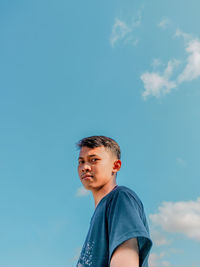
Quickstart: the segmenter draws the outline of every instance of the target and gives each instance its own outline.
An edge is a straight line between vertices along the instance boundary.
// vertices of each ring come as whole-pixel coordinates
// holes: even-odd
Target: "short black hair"
[[[116,154],[117,159],[120,159],[121,157],[121,153],[120,148],[118,144],[114,139],[104,136],[92,136],[81,139],[77,144],[78,148],[80,149],[83,147],[95,148],[96,147],[104,146],[104,147],[109,149],[115,156]]]

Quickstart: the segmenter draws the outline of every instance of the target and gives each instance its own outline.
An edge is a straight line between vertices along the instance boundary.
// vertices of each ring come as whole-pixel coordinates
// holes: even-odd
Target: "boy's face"
[[[103,146],[99,147],[91,148],[87,147],[83,147],[81,148],[79,156],[78,171],[79,176],[82,183],[85,188],[90,190],[101,187],[110,182],[114,179],[114,175],[113,174],[117,172],[120,168],[121,166],[121,161],[117,159],[115,155],[109,150],[107,149]]]

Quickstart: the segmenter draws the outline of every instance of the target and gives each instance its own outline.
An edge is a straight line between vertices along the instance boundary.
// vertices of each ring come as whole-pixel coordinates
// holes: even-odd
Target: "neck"
[[[117,185],[115,181],[114,181],[111,183],[106,184],[100,188],[98,188],[98,189],[94,191],[94,189],[92,192],[95,204],[95,208],[96,208],[98,204],[104,196],[105,196],[110,192],[111,192],[116,185]]]

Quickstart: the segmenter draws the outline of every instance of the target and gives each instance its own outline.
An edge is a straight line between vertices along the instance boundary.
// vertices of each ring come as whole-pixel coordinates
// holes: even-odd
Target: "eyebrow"
[[[97,156],[99,155],[93,154],[88,156],[88,157],[92,157]],[[83,157],[79,157],[78,159],[83,159]]]

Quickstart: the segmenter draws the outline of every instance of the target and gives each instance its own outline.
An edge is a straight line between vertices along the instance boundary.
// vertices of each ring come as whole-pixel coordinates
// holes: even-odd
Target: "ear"
[[[120,161],[119,159],[115,161],[113,165],[113,171],[112,169],[113,173],[116,173],[120,170],[122,162],[121,164],[121,159]]]

